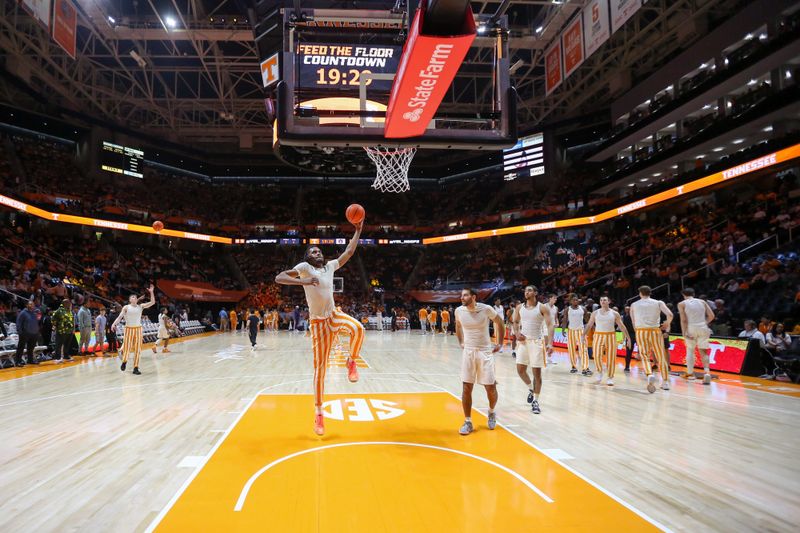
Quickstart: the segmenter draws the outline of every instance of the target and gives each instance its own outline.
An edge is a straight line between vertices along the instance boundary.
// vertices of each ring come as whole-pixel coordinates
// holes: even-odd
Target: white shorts
[[[464,348],[462,354],[462,365],[461,372],[462,382],[467,383],[477,383],[481,385],[492,385],[496,384],[494,355],[491,348],[480,349]]]
[[[542,339],[527,339],[523,341],[517,341],[517,350],[516,364],[530,366],[534,368],[541,368],[545,367],[545,347]]]
[[[703,350],[708,350],[710,346],[709,339],[710,339],[711,331],[707,325],[688,325],[688,334],[695,338],[692,339],[686,338],[685,341],[687,352],[694,351],[695,346],[696,347]]]
[[[170,335],[166,327],[160,327],[158,331],[157,338],[160,339],[169,339]]]

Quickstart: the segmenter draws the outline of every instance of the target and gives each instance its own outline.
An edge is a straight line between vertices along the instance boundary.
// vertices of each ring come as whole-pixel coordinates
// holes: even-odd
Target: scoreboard
[[[142,168],[144,156],[144,151],[137,149],[118,145],[107,141],[103,141],[101,149],[100,158],[101,169],[110,172],[138,178],[143,178]]]
[[[544,133],[538,133],[521,138],[514,147],[503,150],[503,162],[504,180],[509,181],[522,177],[531,177],[545,174],[544,149]]]
[[[298,68],[297,77],[299,89],[334,89],[339,93],[343,90],[357,91],[365,73],[380,74],[396,74],[403,47],[394,45],[351,44],[298,43],[295,62]],[[364,83],[372,90],[390,92],[393,80],[368,80]]]

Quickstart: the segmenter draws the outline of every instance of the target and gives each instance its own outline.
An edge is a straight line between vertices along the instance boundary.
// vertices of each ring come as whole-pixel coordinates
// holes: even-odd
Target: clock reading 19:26
[[[315,89],[341,89],[357,91],[362,81],[373,90],[384,91],[391,91],[392,80],[363,79],[365,74],[396,74],[403,47],[390,45],[372,45],[299,43],[296,48],[295,61],[298,77],[297,84],[298,88]]]

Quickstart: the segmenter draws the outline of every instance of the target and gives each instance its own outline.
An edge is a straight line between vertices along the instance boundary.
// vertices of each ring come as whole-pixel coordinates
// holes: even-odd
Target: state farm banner
[[[54,0],[54,11],[52,29],[52,38],[74,59],[76,56],[76,41],[77,19],[77,12],[75,7],[71,0]]]
[[[611,25],[612,33],[616,32],[621,26],[642,7],[642,0],[611,0]]]
[[[449,303],[457,303],[460,305],[461,290],[415,290],[410,292],[411,297],[417,301],[423,303],[434,303],[438,304]],[[477,299],[481,301],[487,298],[493,293],[494,289],[477,289],[478,294]]]
[[[545,82],[546,95],[550,94],[563,82],[562,67],[562,63],[561,59],[562,53],[561,40],[559,39],[550,49],[546,51],[545,56],[546,77]]]
[[[239,302],[247,296],[247,291],[223,290],[215,287],[209,283],[188,281],[172,280],[159,280],[157,283],[158,288],[170,298],[175,300],[182,301],[221,302]]]
[[[589,57],[604,43],[608,40],[611,35],[609,17],[609,0],[591,0],[582,13],[583,21],[584,45],[585,56]]]
[[[564,56],[564,78],[568,77],[583,63],[584,59],[582,21],[582,17],[580,15],[570,23],[562,34],[561,39]]]
[[[30,13],[35,19],[48,28],[50,27],[51,13],[51,0],[20,0],[21,3],[24,9]]]
[[[466,10],[461,33],[454,36],[422,35],[424,11],[421,7],[416,13],[403,53],[393,85],[385,121],[384,134],[386,138],[405,138],[423,135],[457,73],[477,34],[472,10]]]
[[[709,366],[713,370],[735,373],[741,373],[744,362],[748,344],[748,340],[720,338],[711,338],[709,346]],[[681,365],[686,365],[686,347],[683,337],[679,335],[670,335],[670,346],[669,350],[670,364]],[[563,328],[555,328],[555,332],[553,346],[567,349],[567,341],[566,334]],[[624,357],[626,353],[623,334],[616,331],[617,349],[617,357]],[[697,352],[695,367],[702,369],[702,360]],[[638,355],[638,346],[634,345],[634,353]]]

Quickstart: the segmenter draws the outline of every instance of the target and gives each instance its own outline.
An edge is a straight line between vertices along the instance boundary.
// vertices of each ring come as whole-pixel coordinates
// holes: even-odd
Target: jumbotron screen
[[[545,174],[544,151],[544,133],[538,133],[521,138],[514,147],[503,150],[503,162],[504,180],[509,181],[523,177],[531,177]]]
[[[143,178],[142,169],[144,156],[144,152],[138,149],[127,147],[104,141],[101,148],[100,159],[101,169],[110,172],[139,178]]]

